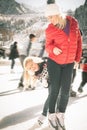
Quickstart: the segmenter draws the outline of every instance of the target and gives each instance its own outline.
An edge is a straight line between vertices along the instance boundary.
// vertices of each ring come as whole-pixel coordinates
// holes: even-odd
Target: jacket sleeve
[[[78,30],[78,34],[77,45],[77,50],[75,60],[76,62],[80,62],[80,61],[82,54],[82,37],[80,31],[81,30]]]
[[[54,39],[53,41],[50,31],[49,33],[47,29],[45,33],[46,35],[46,39],[45,48],[48,54],[53,53],[54,43]]]

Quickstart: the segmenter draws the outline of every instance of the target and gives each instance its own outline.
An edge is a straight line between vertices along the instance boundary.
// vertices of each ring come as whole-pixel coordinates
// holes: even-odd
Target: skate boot
[[[61,112],[57,113],[56,114],[56,115],[58,123],[58,130],[67,130],[65,129],[64,120],[64,113],[59,113]]]
[[[76,92],[72,90],[70,92],[70,97],[76,97]]]
[[[79,87],[78,90],[79,93],[82,93],[83,91],[82,87]]]
[[[45,117],[42,113],[41,115],[38,119],[38,122],[41,126],[43,124],[46,119],[46,115]]]
[[[22,82],[19,83],[17,88],[20,90],[22,90],[24,86]]]
[[[53,114],[49,114],[48,119],[51,126],[52,127],[56,130],[58,130],[58,123],[56,115],[56,113],[51,113]]]

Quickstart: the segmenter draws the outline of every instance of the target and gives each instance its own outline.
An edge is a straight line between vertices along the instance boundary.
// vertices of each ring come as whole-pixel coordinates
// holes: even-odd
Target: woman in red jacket
[[[48,0],[45,14],[47,18],[50,23],[47,28],[46,31],[46,41],[45,48],[48,54],[48,70],[49,76],[51,83],[51,91],[49,105],[49,114],[48,118],[51,125],[55,128],[59,127],[59,129],[57,130],[65,130],[64,125],[64,115],[67,105],[69,97],[69,92],[71,84],[72,70],[75,62],[76,66],[79,62],[81,57],[82,49],[82,41],[80,32],[77,20],[74,18],[70,16],[64,16],[59,9],[59,7],[55,4],[53,0],[51,1]],[[58,112],[55,112],[55,107],[57,99],[60,90],[61,88],[61,95],[59,104],[59,108]]]

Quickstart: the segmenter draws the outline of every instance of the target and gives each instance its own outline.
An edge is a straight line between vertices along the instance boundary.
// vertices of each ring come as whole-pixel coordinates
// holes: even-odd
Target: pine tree
[[[87,0],[85,1],[85,5],[87,5]]]
[[[55,0],[47,0],[47,4],[51,4],[55,3]]]

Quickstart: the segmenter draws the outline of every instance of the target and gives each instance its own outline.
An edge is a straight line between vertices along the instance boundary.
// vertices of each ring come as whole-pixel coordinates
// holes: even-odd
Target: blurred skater
[[[17,46],[18,43],[15,41],[10,47],[10,51],[9,58],[11,61],[11,72],[15,72],[13,71],[15,63],[15,59],[19,57],[19,54]]]

